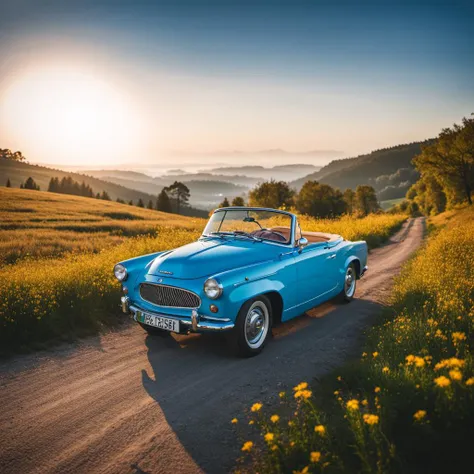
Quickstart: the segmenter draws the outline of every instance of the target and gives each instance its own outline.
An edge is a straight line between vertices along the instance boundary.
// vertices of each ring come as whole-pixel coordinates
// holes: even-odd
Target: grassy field
[[[204,219],[184,217],[112,202],[55,193],[0,187],[0,266],[7,263],[13,263],[25,257],[58,257],[68,253],[95,253],[124,242],[129,237],[140,235],[156,236],[159,228],[165,226],[181,229],[193,229],[202,228],[205,223]]]
[[[202,232],[204,220],[150,211],[99,200],[33,191],[0,188],[2,228],[0,232],[0,261],[16,261],[12,264],[4,264],[0,271],[0,348],[5,352],[31,347],[42,347],[43,342],[62,340],[95,333],[103,327],[124,320],[118,309],[120,287],[112,275],[113,265],[118,261],[140,255],[177,247],[196,240]],[[371,245],[378,244],[400,226],[406,216],[380,214],[361,219],[345,218],[333,221],[302,218],[303,229],[340,233],[351,240],[368,239]],[[75,241],[65,237],[65,232],[75,236]]]
[[[426,245],[405,267],[395,284],[393,302],[376,326],[368,331],[365,348],[360,357],[323,380],[314,394],[307,383],[303,382],[289,393],[281,393],[283,407],[280,413],[270,413],[256,401],[250,412],[251,423],[255,425],[255,438],[243,445],[242,471],[266,473],[284,472],[305,473],[321,472],[420,473],[472,472],[472,442],[474,434],[474,209],[464,209],[443,214],[432,219],[433,228]]]

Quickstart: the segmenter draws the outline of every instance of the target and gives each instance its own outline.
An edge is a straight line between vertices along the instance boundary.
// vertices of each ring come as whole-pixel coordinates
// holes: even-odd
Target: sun
[[[86,72],[69,68],[54,67],[29,72],[12,83],[1,100],[0,107],[1,120],[7,127],[9,134],[13,136],[16,143],[23,143],[23,149],[27,149],[30,161],[37,161],[36,156],[43,162],[86,165],[112,164],[126,160],[132,161],[140,143],[140,117],[130,97],[113,84]]]

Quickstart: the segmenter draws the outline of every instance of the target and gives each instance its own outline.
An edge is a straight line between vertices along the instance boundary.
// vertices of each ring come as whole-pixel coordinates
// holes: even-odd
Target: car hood
[[[260,242],[246,241],[238,239],[233,240],[203,239],[163,254],[156,258],[149,267],[148,274],[184,279],[195,279],[201,277],[214,275],[228,270],[246,266],[275,258],[284,250],[280,247]]]

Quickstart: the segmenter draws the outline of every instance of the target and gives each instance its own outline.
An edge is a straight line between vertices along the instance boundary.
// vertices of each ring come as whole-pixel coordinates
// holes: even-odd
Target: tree
[[[315,217],[325,218],[338,216],[345,212],[346,208],[342,193],[338,190],[326,184],[321,184],[316,181],[306,181],[295,200],[296,209],[301,213]]]
[[[434,177],[430,175],[425,175],[407,191],[406,197],[410,203],[411,209],[413,209],[412,203],[416,203],[416,211],[420,210],[425,215],[434,215],[442,212],[446,209],[447,199],[442,187]]]
[[[232,200],[232,206],[245,206],[245,203],[243,197],[237,196]]]
[[[8,178],[6,183],[6,187],[9,188],[11,188],[11,183],[9,178]]]
[[[230,204],[226,196],[223,201],[218,205],[219,208],[228,207],[230,206]]]
[[[0,159],[6,159],[16,161],[25,161],[25,157],[23,155],[21,151],[12,152],[10,149],[0,149]]]
[[[144,208],[144,203],[142,199],[143,198],[139,198],[137,205],[137,207]]]
[[[375,190],[372,186],[364,185],[360,185],[356,187],[355,196],[355,208],[357,213],[364,216],[377,211],[380,209]]]
[[[60,185],[59,180],[56,176],[56,178],[51,178],[48,187],[48,192],[60,192]]]
[[[452,128],[446,128],[442,130],[434,144],[422,147],[422,153],[413,159],[413,163],[423,176],[425,174],[430,174],[440,182],[445,189],[445,194],[452,198],[456,196],[456,191],[461,191],[464,198],[472,206],[472,199],[471,194],[474,188],[474,118],[463,118],[462,125],[454,124]]]
[[[133,206],[133,200],[130,200],[128,203],[128,205]]]
[[[158,196],[156,204],[156,209],[159,211],[170,213],[172,212],[172,208],[170,200],[166,191],[164,187]]]
[[[350,215],[352,215],[354,211],[355,198],[355,194],[353,190],[351,188],[347,188],[344,192],[343,195],[343,199],[346,205],[346,212]]]
[[[249,205],[265,207],[277,209],[284,207],[291,206],[293,203],[293,198],[295,193],[286,182],[272,180],[258,185],[249,193]]]
[[[190,191],[188,187],[184,184],[180,182],[176,181],[173,184],[165,188],[166,193],[176,202],[176,206],[177,212],[179,215],[181,206],[186,206],[188,203],[190,195]]]
[[[101,199],[104,200],[110,201],[111,199],[108,193],[104,190],[105,191],[102,191],[101,195]]]
[[[154,208],[153,201],[150,199],[147,206],[148,209],[153,210]]]
[[[40,188],[36,183],[32,177],[29,177],[25,182],[23,185],[23,189],[38,190],[40,190]]]
[[[116,202],[121,204],[125,204],[125,201],[122,199],[118,197],[117,196]]]

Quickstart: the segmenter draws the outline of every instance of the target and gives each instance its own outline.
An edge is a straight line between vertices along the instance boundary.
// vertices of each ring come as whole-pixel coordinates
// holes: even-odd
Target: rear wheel
[[[250,357],[258,354],[261,352],[271,333],[272,317],[272,313],[271,304],[268,298],[262,295],[247,301],[241,308],[237,317],[236,324],[231,335],[234,348],[238,355],[245,357]]]
[[[353,299],[356,289],[356,285],[357,275],[354,264],[350,263],[346,270],[344,278],[344,285],[342,290],[339,296],[340,301],[345,302],[349,302]]]
[[[147,325],[144,324],[139,322],[139,324],[148,334],[156,336],[165,337],[169,336],[171,332],[163,330],[162,330],[158,328]]]

